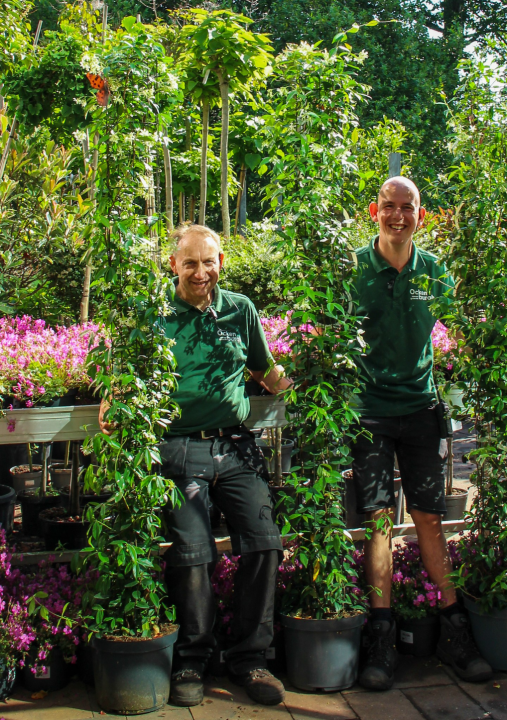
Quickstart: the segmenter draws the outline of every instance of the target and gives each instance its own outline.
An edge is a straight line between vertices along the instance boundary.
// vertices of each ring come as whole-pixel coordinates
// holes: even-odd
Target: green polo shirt
[[[444,266],[438,263],[436,256],[413,245],[412,258],[400,273],[378,254],[375,249],[376,236],[369,245],[357,251],[358,271],[354,284],[357,306],[357,314],[363,318],[362,325],[364,339],[368,346],[364,355],[358,359],[359,370],[363,388],[358,397],[359,414],[363,416],[393,416],[409,414],[430,406],[436,399],[436,391],[433,379],[433,352],[431,333],[437,318],[430,312],[430,305],[435,298],[445,296],[454,285]],[[414,279],[427,276],[433,280],[426,288],[421,287]]]
[[[223,290],[216,285],[211,307],[217,317],[208,309],[204,312],[184,301],[174,292],[169,302],[173,312],[165,318],[165,335],[176,341],[172,349],[177,363],[178,387],[173,397],[181,409],[181,415],[171,424],[170,433],[182,435],[202,430],[234,426],[244,422],[250,413],[250,403],[245,393],[244,374],[245,367],[254,371],[266,371],[273,362],[258,314],[252,302],[244,295]]]

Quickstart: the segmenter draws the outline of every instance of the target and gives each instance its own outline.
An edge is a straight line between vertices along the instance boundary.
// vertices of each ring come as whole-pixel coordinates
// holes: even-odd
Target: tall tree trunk
[[[195,209],[196,203],[195,196],[191,195],[189,200],[189,219],[192,224],[194,223],[195,215]]]
[[[146,212],[148,227],[148,231],[151,244],[151,260],[160,268],[160,257],[157,231],[155,225],[150,225],[150,220],[156,214],[154,181],[153,170],[151,163],[151,158],[148,157],[147,162],[149,186],[148,194],[146,202]]]
[[[230,238],[230,221],[229,210],[228,187],[228,141],[229,119],[229,85],[227,73],[218,68],[217,73],[219,81],[222,104],[221,151],[220,149],[221,161],[221,194],[223,233],[226,238]]]
[[[92,271],[92,264],[87,262],[84,273],[82,295],[80,307],[80,322],[83,323],[87,322],[89,317],[89,308],[90,290]],[[89,200],[94,203],[96,184],[96,175],[98,163],[98,153],[99,135],[95,132],[94,139],[94,145],[91,166],[91,174],[89,180]],[[89,142],[87,134],[83,142],[83,151],[86,163],[89,156]]]
[[[164,171],[165,169],[165,196],[166,218],[166,225],[168,234],[174,230],[173,218],[174,207],[173,194],[172,171],[170,153],[166,139],[163,143]]]
[[[241,202],[243,194],[245,187],[246,169],[246,165],[244,163],[241,168],[240,174],[240,178],[239,182],[240,186],[237,197],[236,209],[235,226],[234,235],[238,234],[239,221],[240,217]]]
[[[184,222],[185,222],[185,196],[183,192],[179,192],[179,222],[180,224]]]
[[[199,224],[204,226],[206,215],[207,187],[207,158],[209,127],[209,99],[203,99],[202,108],[203,117],[202,122],[202,136],[201,159],[200,195],[199,216]]]

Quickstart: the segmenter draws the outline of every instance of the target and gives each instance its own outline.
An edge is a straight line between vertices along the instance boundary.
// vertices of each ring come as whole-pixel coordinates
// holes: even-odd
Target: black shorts
[[[254,437],[248,432],[243,432],[234,442],[230,438],[198,439],[176,436],[161,444],[162,474],[175,482],[183,498],[179,509],[165,508],[164,515],[168,531],[167,539],[173,543],[165,555],[166,562],[171,566],[190,566],[214,562],[217,557],[216,546],[211,530],[209,514],[209,500],[219,507],[225,516],[231,540],[233,554],[237,555],[264,550],[282,550],[280,535],[275,522],[274,506],[271,491],[266,480],[267,475],[262,453],[255,443]]]
[[[391,417],[362,417],[360,424],[362,429],[371,432],[371,437],[364,433],[359,436],[351,448],[353,459],[353,471],[357,502],[357,512],[362,513],[395,506],[394,483],[394,455],[396,454],[408,510],[414,509],[433,514],[446,515],[444,466],[447,455],[447,444],[445,439],[441,439],[435,408],[428,408],[408,415]]]

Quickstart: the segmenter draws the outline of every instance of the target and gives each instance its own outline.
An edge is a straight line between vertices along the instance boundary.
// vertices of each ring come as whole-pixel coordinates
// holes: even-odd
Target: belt
[[[212,439],[222,437],[228,437],[234,435],[241,435],[248,431],[244,425],[239,425],[237,426],[232,426],[225,428],[215,428],[198,431],[188,434],[188,437],[192,439]]]

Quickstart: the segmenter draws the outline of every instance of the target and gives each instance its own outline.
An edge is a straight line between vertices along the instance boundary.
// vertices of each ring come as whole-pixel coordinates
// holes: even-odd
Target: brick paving
[[[507,673],[496,673],[493,680],[477,685],[460,681],[449,668],[442,665],[436,658],[420,659],[404,656],[401,660],[393,690],[382,693],[368,692],[357,686],[340,693],[308,693],[295,690],[283,677],[287,692],[285,703],[274,707],[264,707],[249,700],[244,689],[235,686],[225,678],[207,678],[204,703],[189,709],[167,706],[163,709],[145,716],[154,720],[507,720]],[[7,720],[87,720],[91,718],[125,717],[102,714],[95,700],[93,688],[75,679],[63,690],[49,694],[43,699],[32,699],[31,694],[20,686],[15,688],[12,698],[0,704],[0,718]]]
[[[320,694],[302,692],[293,688],[282,675],[287,691],[285,704],[274,707],[265,707],[251,702],[243,689],[235,686],[225,678],[207,678],[203,704],[190,709],[179,708],[168,705],[162,710],[144,716],[155,720],[507,720],[507,673],[495,673],[493,680],[477,685],[460,681],[449,668],[442,665],[436,658],[418,659],[402,655],[393,689],[384,693],[371,693],[357,686],[340,693]],[[75,679],[61,691],[50,693],[43,699],[33,699],[31,694],[18,684],[12,697],[0,705],[0,720],[87,720],[91,718],[117,718],[126,716],[108,715],[100,711],[95,699],[93,688]],[[469,426],[454,435],[455,487],[470,488],[469,476],[474,466],[466,460],[466,455],[474,446],[474,439]]]

